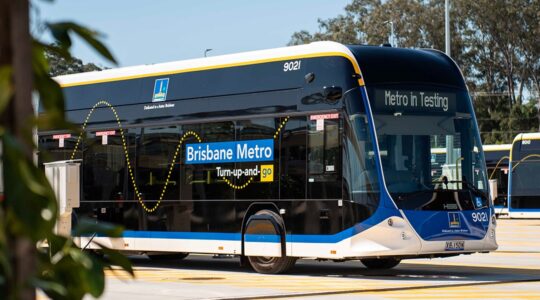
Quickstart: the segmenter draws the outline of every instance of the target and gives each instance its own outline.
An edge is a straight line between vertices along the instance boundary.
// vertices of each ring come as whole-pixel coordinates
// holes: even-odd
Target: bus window
[[[78,134],[64,133],[61,134],[43,135],[39,137],[39,142],[40,148],[38,154],[38,164],[40,167],[44,163],[56,161],[75,159],[82,159],[81,149],[83,136],[75,152],[74,150],[78,139]]]
[[[175,165],[171,174],[168,179],[169,170],[180,136],[179,128],[176,126],[164,126],[160,127],[155,127],[143,128],[138,144],[136,160],[136,169],[137,185],[142,197],[146,200],[173,199],[178,199],[179,195],[179,188],[178,171],[177,162],[182,158],[177,155]],[[167,182],[167,186],[163,197],[161,194]]]
[[[291,117],[285,125],[281,133],[280,162],[280,199],[306,199],[306,116],[302,117]]]
[[[107,144],[104,144],[101,136],[96,135],[96,131],[88,134],[84,144],[83,159],[85,161],[82,172],[84,177],[83,194],[81,201],[112,201],[119,193],[123,193],[126,187],[127,179],[126,161],[124,147],[120,134],[107,136]]]
[[[191,229],[195,231],[208,231],[225,232],[237,229],[229,226],[234,225],[234,220],[236,216],[235,204],[231,201],[227,202],[223,201],[213,201],[211,205],[206,202],[197,200],[233,200],[235,195],[235,189],[230,186],[233,179],[229,177],[219,177],[216,171],[216,167],[229,168],[234,168],[234,164],[212,163],[206,163],[202,164],[184,164],[180,171],[181,191],[181,200],[193,201],[193,211],[191,214]],[[234,141],[235,137],[234,122],[229,121],[221,122],[186,125],[182,125],[182,135],[191,132],[195,133],[187,135],[182,146],[181,156],[181,160],[185,162],[185,154],[186,144],[192,144],[200,142],[196,136],[203,142],[207,143],[212,142],[221,142]]]
[[[321,120],[310,120],[308,123],[308,147],[307,151],[308,169],[308,199],[336,199],[341,198],[341,172],[340,141],[339,137],[340,125],[340,119],[325,119]]]
[[[182,175],[183,186],[181,187],[182,199],[189,200],[207,200],[211,199],[220,200],[230,200],[234,199],[234,189],[230,188],[223,178],[217,176],[216,167],[223,167],[223,164],[207,163],[203,164],[186,164],[182,171]],[[235,141],[234,122],[221,122],[201,124],[186,125],[182,126],[182,133],[193,132],[205,143],[212,142]],[[182,148],[181,158],[185,158],[185,144],[198,143],[198,139],[193,135],[187,135]]]
[[[510,190],[511,194],[511,200],[510,207],[516,209],[532,209],[536,210],[540,208],[540,202],[539,197],[540,193],[540,189],[538,185],[538,171],[540,167],[540,140],[536,139],[528,139],[524,137],[523,140],[514,142],[512,151],[511,174]]]
[[[279,164],[278,165],[279,157],[278,144],[273,137],[280,124],[280,118],[256,118],[248,120],[241,120],[236,122],[236,140],[253,140],[270,139],[274,140],[274,161],[250,162],[236,163],[235,169],[248,169],[259,168],[260,172],[267,172],[270,168],[267,166],[272,166],[272,172],[278,172]],[[252,183],[241,189],[237,189],[235,199],[274,199],[278,198],[278,194],[279,178],[271,173],[266,181],[262,181],[260,176],[254,176]],[[238,179],[234,178],[235,185],[240,185],[244,184],[252,176],[243,176]]]

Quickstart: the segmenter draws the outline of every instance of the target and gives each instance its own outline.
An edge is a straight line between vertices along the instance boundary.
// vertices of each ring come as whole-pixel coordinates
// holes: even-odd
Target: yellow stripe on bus
[[[114,77],[115,78],[107,78],[61,84],[59,85],[64,88],[99,83],[118,81],[133,79],[144,78],[157,76],[170,75],[193,72],[226,68],[251,65],[288,60],[307,58],[328,57],[334,56],[347,58],[351,62],[356,73],[362,75],[361,74],[360,69],[355,59],[344,53],[340,52],[324,52],[320,53],[306,54],[300,55],[279,57],[240,62],[209,66],[199,67],[168,71],[134,75]],[[364,86],[364,81],[361,75],[357,83],[361,86]]]

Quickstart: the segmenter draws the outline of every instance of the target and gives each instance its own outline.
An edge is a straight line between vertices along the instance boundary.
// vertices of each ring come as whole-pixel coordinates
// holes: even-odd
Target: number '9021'
[[[487,222],[488,220],[488,214],[485,212],[473,212],[472,214],[472,218],[473,222]]]
[[[301,60],[294,60],[296,61],[285,62],[283,66],[283,71],[286,72],[291,71],[295,71],[300,70],[301,66]]]

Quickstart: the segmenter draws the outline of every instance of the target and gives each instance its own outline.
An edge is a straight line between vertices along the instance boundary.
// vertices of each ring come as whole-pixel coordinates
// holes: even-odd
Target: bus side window
[[[281,133],[280,150],[280,199],[306,199],[306,116],[301,117],[291,117],[285,125]]]

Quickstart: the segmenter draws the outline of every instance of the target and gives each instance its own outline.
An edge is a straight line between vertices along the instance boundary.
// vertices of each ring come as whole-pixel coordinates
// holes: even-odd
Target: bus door
[[[341,231],[341,223],[342,215],[340,201],[342,197],[341,193],[342,189],[341,166],[341,140],[340,136],[341,128],[341,121],[338,113],[330,114],[309,115],[308,126],[307,169],[307,191],[306,232],[318,234],[333,234]]]

